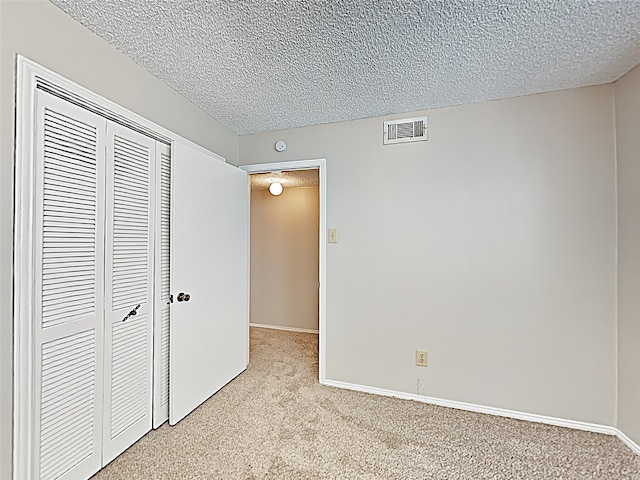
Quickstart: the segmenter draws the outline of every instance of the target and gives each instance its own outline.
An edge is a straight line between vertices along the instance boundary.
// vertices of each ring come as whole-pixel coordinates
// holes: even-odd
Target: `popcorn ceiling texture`
[[[275,181],[279,182],[286,188],[304,187],[319,186],[319,171],[316,169],[310,169],[308,170],[286,171],[272,173],[254,174],[249,175],[250,179],[250,183],[252,191],[257,190],[263,190],[268,189],[271,183]]]
[[[245,134],[464,104],[612,82],[640,63],[640,1],[501,0],[465,1],[391,0],[235,0],[51,0],[52,2],[238,134]]]

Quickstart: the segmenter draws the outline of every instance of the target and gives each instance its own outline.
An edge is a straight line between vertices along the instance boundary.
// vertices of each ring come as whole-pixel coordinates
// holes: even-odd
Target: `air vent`
[[[384,130],[383,145],[391,144],[412,142],[423,141],[427,141],[427,117],[420,117],[415,118],[387,121],[384,122]]]

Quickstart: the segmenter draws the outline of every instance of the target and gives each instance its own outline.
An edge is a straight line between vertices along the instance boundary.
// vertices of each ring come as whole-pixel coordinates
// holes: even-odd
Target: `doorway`
[[[270,245],[266,245],[262,254],[272,256],[250,265],[252,281],[269,282],[269,268],[275,268],[275,279],[285,277],[291,270],[294,259],[285,257],[293,247],[298,260],[305,262],[294,269],[307,279],[306,286],[296,285],[294,290],[287,291],[287,284],[291,285],[291,278],[279,285],[271,282],[259,291],[252,290],[250,300],[252,307],[261,309],[258,315],[252,314],[251,321],[280,329],[303,331],[317,331],[319,336],[319,382],[325,383],[326,273],[326,164],[324,159],[241,166],[250,174],[252,186],[252,215],[270,214],[280,218],[277,225],[269,224],[266,215],[258,222],[251,221],[252,227],[251,236],[271,231]],[[296,208],[303,210],[315,203],[317,207],[316,228],[317,242],[301,246],[295,243],[308,238],[308,233],[297,232],[296,239],[285,240],[277,235],[278,228],[283,229],[282,234],[286,235],[285,229],[295,229]],[[268,188],[271,183],[282,183],[283,193],[277,198],[280,202],[263,203],[258,200],[272,200]],[[309,258],[304,257],[309,248],[317,248],[317,266],[309,264]],[[309,283],[309,275],[316,274],[317,286]],[[298,211],[300,221],[308,224],[309,218],[303,219],[306,214]],[[296,292],[305,298],[292,299]],[[317,327],[313,328],[314,317],[317,318]],[[265,248],[275,247],[269,254]],[[288,298],[293,301],[285,306]],[[317,306],[309,304],[317,300]],[[316,203],[311,197],[316,194]],[[287,197],[291,203],[285,204]],[[263,230],[254,233],[253,229]]]

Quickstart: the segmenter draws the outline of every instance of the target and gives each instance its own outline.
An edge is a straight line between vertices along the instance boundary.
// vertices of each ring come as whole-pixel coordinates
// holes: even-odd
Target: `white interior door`
[[[248,363],[248,252],[249,196],[247,173],[222,161],[202,150],[176,142],[172,146],[172,188],[171,289],[173,296],[170,327],[170,374],[169,423],[174,425],[245,369]]]

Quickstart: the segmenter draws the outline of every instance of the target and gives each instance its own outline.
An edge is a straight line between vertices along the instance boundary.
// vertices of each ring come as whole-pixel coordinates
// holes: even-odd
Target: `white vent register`
[[[425,141],[427,140],[427,117],[419,117],[415,118],[385,121],[384,124],[384,130],[383,145],[391,144],[412,142]]]

